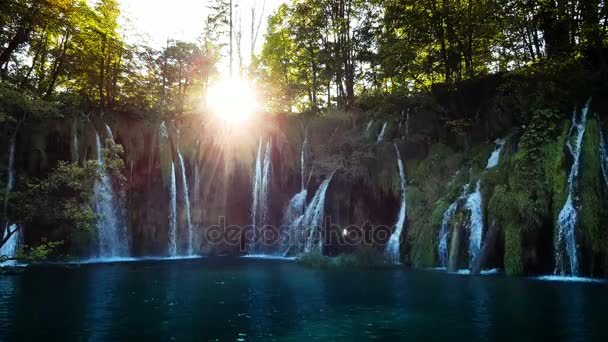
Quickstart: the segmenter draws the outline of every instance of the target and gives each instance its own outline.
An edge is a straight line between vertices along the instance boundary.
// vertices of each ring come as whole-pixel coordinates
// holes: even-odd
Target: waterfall
[[[374,120],[370,120],[367,125],[365,131],[366,135],[369,135],[369,132],[374,122]]]
[[[605,134],[604,136],[603,126],[600,121],[600,154],[601,168],[603,177],[606,187],[607,190],[608,188],[608,146],[606,143]]]
[[[184,207],[186,217],[187,231],[188,244],[187,245],[187,255],[192,257],[193,253],[193,232],[191,220],[191,209],[190,204],[188,183],[187,180],[185,164],[179,147],[178,147],[177,151],[181,170],[182,185],[182,195],[185,208]]]
[[[380,143],[381,142],[384,140],[385,134],[387,127],[388,122],[384,122],[384,123],[380,132],[377,139],[376,143]]]
[[[323,240],[320,235],[324,217],[324,210],[326,193],[335,172],[334,170],[330,175],[319,187],[313,198],[305,211],[300,223],[300,225],[305,231],[308,230],[308,236],[305,243],[305,252],[308,253],[315,251],[321,254],[323,249]]]
[[[12,233],[11,237],[7,240],[5,244],[0,247],[0,259],[3,257],[12,258],[16,256],[18,251],[18,247],[20,240],[20,231],[17,226],[18,225],[13,224],[3,231],[2,241],[10,234]],[[10,260],[5,262],[0,262],[0,266],[13,266],[17,265],[17,262],[13,260]]]
[[[568,196],[565,204],[558,216],[557,229],[557,236],[555,242],[555,258],[556,268],[555,272],[561,271],[562,275],[566,273],[563,263],[564,252],[563,248],[564,244],[569,260],[571,276],[578,276],[578,261],[576,247],[576,234],[575,230],[577,222],[577,210],[575,200],[575,194],[580,167],[580,160],[582,144],[586,128],[587,120],[587,115],[590,104],[590,99],[581,112],[580,118],[577,119],[577,111],[575,110],[573,115],[569,138],[567,144],[568,149],[572,157],[573,161],[568,180]]]
[[[400,264],[400,241],[407,213],[407,186],[403,162],[399,151],[396,145],[394,145],[397,155],[398,166],[401,185],[401,204],[397,220],[394,226],[393,232],[385,249],[385,255],[390,262],[394,264]]]
[[[298,193],[289,201],[288,205],[285,209],[283,216],[283,227],[284,231],[281,243],[280,255],[287,256],[290,252],[291,248],[293,247],[300,237],[298,236],[300,225],[302,221],[306,207],[306,200],[308,192],[305,188],[302,191]]]
[[[169,243],[168,248],[170,257],[174,257],[177,256],[177,209],[176,196],[177,198],[176,179],[175,166],[173,162],[171,164],[170,187],[170,195],[169,218]]]
[[[506,140],[502,139],[500,139],[495,142],[495,149],[492,153],[489,159],[488,158],[486,169],[491,169],[497,166],[498,166],[500,160],[500,156],[503,149],[506,143]]]
[[[7,222],[0,222],[0,228],[2,228],[2,231],[6,233],[9,227],[9,223],[6,214],[7,216],[8,203],[9,195],[12,191],[14,187],[15,181],[15,161],[16,139],[16,134],[10,139],[9,152],[9,157],[7,174],[7,178],[5,192],[5,196],[3,206],[3,215]]]
[[[106,134],[107,134],[107,138],[112,140],[113,141],[114,141],[114,137],[111,129],[107,124],[105,124]]]
[[[442,267],[447,267],[448,261],[450,230],[450,224],[452,219],[458,208],[460,203],[465,199],[469,188],[468,184],[463,187],[463,191],[460,197],[455,200],[448,208],[444,213],[443,216],[438,238],[438,253],[439,257]]]
[[[475,191],[468,196],[465,206],[471,212],[469,227],[470,232],[469,241],[469,266],[471,266],[478,256],[482,246],[483,228],[484,227],[483,220],[481,188],[481,180],[478,180]]]
[[[301,156],[301,191],[295,195],[289,202],[288,205],[285,209],[283,216],[283,236],[281,242],[281,249],[280,254],[287,256],[299,237],[298,232],[306,207],[306,200],[308,193],[305,182],[305,149],[307,145],[307,134],[302,145]]]
[[[101,137],[96,132],[96,143],[99,178],[94,185],[95,200],[94,206],[95,211],[99,218],[97,226],[97,231],[99,247],[98,258],[105,258],[128,257],[128,241],[126,235],[126,228],[119,216],[119,208],[116,207],[117,199],[113,189],[110,176],[107,171],[102,149]],[[111,138],[110,133],[107,137]]]
[[[252,194],[253,200],[251,211],[251,217],[253,234],[251,242],[249,246],[249,254],[253,255],[259,252],[257,244],[259,230],[263,228],[266,222],[268,210],[269,189],[271,166],[271,141],[267,142],[264,158],[262,161],[262,139],[260,139],[256,162]]]

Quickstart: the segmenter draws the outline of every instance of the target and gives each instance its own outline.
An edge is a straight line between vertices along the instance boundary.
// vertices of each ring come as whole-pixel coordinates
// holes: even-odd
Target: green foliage
[[[382,252],[372,247],[359,247],[351,254],[342,254],[334,258],[321,255],[317,253],[306,253],[302,254],[297,257],[297,262],[304,266],[317,269],[354,269],[358,268],[373,269],[387,267],[388,264]]]
[[[29,248],[27,246],[20,251],[18,255],[17,259],[28,263],[44,261],[48,260],[53,257],[64,244],[64,241],[47,241],[44,237],[37,246]]]
[[[589,120],[582,147],[580,176],[578,193],[580,193],[580,203],[578,231],[580,235],[578,239],[585,248],[589,249],[592,255],[605,255],[608,250],[608,232],[602,222],[606,222],[607,215],[606,210],[606,193],[601,185],[604,181],[601,172],[600,157],[600,148],[599,123],[595,120]]]
[[[26,184],[24,190],[15,194],[16,200],[13,205],[16,211],[17,221],[26,226],[31,223],[39,224],[52,230],[65,231],[78,230],[92,232],[97,218],[90,205],[94,197],[93,185],[98,175],[98,163],[93,161],[86,161],[83,166],[61,162],[46,178],[38,179],[29,179]]]

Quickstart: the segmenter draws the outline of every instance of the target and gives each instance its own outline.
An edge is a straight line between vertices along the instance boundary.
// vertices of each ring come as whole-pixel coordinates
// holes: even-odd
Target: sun
[[[210,86],[207,91],[206,98],[208,109],[218,118],[222,120],[227,124],[232,125],[237,125],[242,124],[250,120],[258,108],[257,98],[255,92],[249,83],[243,80],[224,80]]]

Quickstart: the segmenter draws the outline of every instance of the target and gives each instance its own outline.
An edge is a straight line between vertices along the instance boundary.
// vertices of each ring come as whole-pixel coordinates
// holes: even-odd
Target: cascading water
[[[606,189],[608,189],[608,146],[606,142],[605,136],[604,134],[603,125],[600,125],[600,159],[603,178],[606,186]]]
[[[178,146],[177,152],[181,170],[182,185],[182,195],[184,204],[184,208],[186,217],[187,231],[187,255],[192,257],[193,253],[193,230],[191,220],[191,211],[188,185],[185,164],[180,150]]]
[[[466,197],[469,188],[468,184],[463,187],[463,191],[460,197],[455,200],[448,208],[444,213],[443,216],[438,238],[438,253],[439,257],[442,267],[447,267],[449,253],[450,224],[454,215],[457,211],[460,204]]]
[[[252,240],[249,245],[249,254],[254,255],[260,252],[257,243],[259,230],[265,225],[268,211],[269,187],[271,167],[271,143],[268,141],[263,161],[262,158],[262,139],[260,139],[257,156],[255,170],[253,189],[252,198],[253,196],[253,202],[251,210],[251,217],[253,233]]]
[[[287,256],[294,245],[298,238],[298,232],[306,207],[306,200],[308,193],[305,182],[305,151],[307,144],[307,136],[305,136],[301,151],[301,191],[295,195],[290,201],[283,214],[283,227],[284,231],[283,238],[281,242],[281,246],[280,255]]]
[[[468,196],[465,206],[470,212],[470,219],[469,228],[470,232],[469,241],[469,266],[472,266],[479,254],[481,250],[484,224],[483,223],[482,201],[481,190],[481,180],[478,180],[475,191]]]
[[[496,144],[495,149],[492,153],[489,159],[488,158],[486,169],[491,169],[497,166],[498,166],[500,160],[500,156],[503,149],[506,143],[506,140],[502,139],[500,139],[496,141],[495,146]]]
[[[6,229],[8,230],[3,230],[4,232],[2,238],[3,241],[7,236],[12,233],[12,234],[5,244],[0,247],[0,260],[4,257],[8,258],[12,258],[17,255],[20,238],[20,231],[17,226],[18,225],[13,224]],[[0,262],[0,266],[14,266],[18,263],[14,260],[9,260],[4,262]]]
[[[377,139],[376,143],[379,143],[383,141],[385,136],[386,131],[388,123],[389,122],[384,122],[384,123],[380,132]]]
[[[397,157],[399,173],[401,184],[401,204],[397,220],[394,226],[392,234],[385,249],[385,256],[392,264],[400,264],[400,241],[407,214],[407,186],[404,167],[398,147],[395,144],[395,149],[397,153]]]
[[[555,273],[561,272],[562,274],[566,274],[568,270],[564,267],[563,260],[564,256],[569,257],[569,271],[572,276],[578,276],[578,260],[576,248],[576,242],[577,206],[575,202],[575,193],[577,189],[577,182],[580,169],[580,161],[582,144],[587,124],[587,116],[590,104],[590,99],[582,110],[578,119],[576,109],[573,114],[571,130],[567,145],[573,161],[568,180],[568,194],[566,202],[558,217],[557,228],[557,236],[555,242],[555,258],[556,268]]]
[[[298,234],[301,223],[304,216],[304,212],[306,208],[306,199],[309,192],[305,189],[295,195],[290,201],[284,212],[283,219],[283,226],[284,232],[281,244],[281,249],[279,254],[286,256],[289,254],[292,248],[297,242],[300,237]]]
[[[116,197],[111,182],[110,176],[107,171],[105,161],[103,155],[100,135],[96,133],[96,139],[97,157],[99,168],[99,180],[96,181],[94,187],[95,198],[94,207],[96,213],[99,217],[97,228],[98,242],[99,244],[98,257],[103,259],[108,258],[125,257],[129,256],[128,249],[128,241],[126,235],[126,227],[122,224],[116,204]],[[108,138],[112,138],[112,134],[108,134]]]
[[[171,164],[170,187],[170,193],[169,218],[169,243],[168,248],[169,256],[173,257],[177,256],[177,204],[176,202],[177,198],[176,177],[175,166],[173,162]]]
[[[308,230],[308,236],[305,243],[304,250],[306,253],[315,252],[321,254],[323,249],[323,240],[321,236],[321,225],[323,224],[324,214],[324,210],[326,193],[335,172],[334,170],[327,179],[322,182],[310,203],[306,209],[300,223],[301,228],[306,232]]]

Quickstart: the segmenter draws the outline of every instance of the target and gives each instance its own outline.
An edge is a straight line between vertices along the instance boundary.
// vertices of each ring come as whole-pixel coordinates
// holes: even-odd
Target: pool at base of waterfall
[[[209,258],[165,261],[148,260],[124,263],[30,266],[24,272],[14,275],[0,275],[0,341],[26,340],[99,341],[126,340],[275,341],[305,341],[432,340],[455,341],[488,340],[608,340],[605,317],[608,306],[608,284],[541,281],[528,278],[510,278],[500,275],[475,277],[449,274],[435,271],[398,268],[375,270],[320,270],[307,268],[293,261],[246,258]]]

